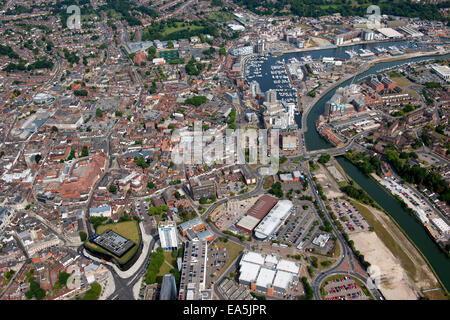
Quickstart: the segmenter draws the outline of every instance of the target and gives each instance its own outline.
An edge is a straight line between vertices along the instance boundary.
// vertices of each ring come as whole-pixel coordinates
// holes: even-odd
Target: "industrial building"
[[[435,219],[431,219],[433,225],[437,228],[441,235],[446,236],[448,236],[450,233],[450,228],[445,221],[441,218],[433,218]]]
[[[274,207],[278,201],[276,198],[267,195],[263,195],[257,200],[253,206],[249,209],[244,217],[240,219],[240,221],[235,226],[240,229],[249,233],[252,233],[255,228],[261,221],[270,211]]]
[[[185,246],[183,260],[181,271],[181,276],[180,287],[178,296],[179,300],[203,300],[205,288],[207,261],[207,242],[194,239],[194,240],[185,242]]]
[[[255,230],[255,237],[261,240],[264,240],[271,236],[281,225],[285,220],[295,209],[292,202],[288,200],[280,200],[271,210],[267,215],[260,223]]]
[[[432,70],[435,71],[438,76],[447,81],[449,81],[450,77],[450,67],[435,64],[431,66]]]
[[[177,229],[176,222],[172,221],[163,221],[159,223],[158,230],[161,246],[165,251],[175,250],[179,249],[178,248]]]
[[[299,279],[301,265],[296,262],[283,259],[275,255],[269,255],[252,252],[245,252],[242,257],[240,263],[240,270],[239,283],[250,287],[254,291],[259,291],[269,295],[271,295],[275,292],[285,294],[291,285]]]

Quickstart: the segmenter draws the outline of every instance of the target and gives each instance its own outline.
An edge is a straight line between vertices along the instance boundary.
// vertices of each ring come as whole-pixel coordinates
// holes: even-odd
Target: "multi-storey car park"
[[[195,239],[185,243],[184,255],[183,259],[179,292],[179,300],[202,300],[209,295],[205,285],[206,281],[207,253],[207,242]]]

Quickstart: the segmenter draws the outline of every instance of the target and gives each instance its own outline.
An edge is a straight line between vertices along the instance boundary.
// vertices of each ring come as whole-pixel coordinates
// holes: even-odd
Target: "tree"
[[[87,236],[86,232],[80,231],[79,233],[80,239],[82,242],[86,241],[87,237]]]
[[[323,164],[327,163],[330,159],[331,158],[329,154],[324,154],[322,155],[321,155],[318,161],[322,164]]]
[[[103,111],[101,109],[97,108],[96,111],[96,117],[101,118],[103,117]]]
[[[87,157],[89,155],[88,148],[87,146],[83,146],[82,148],[81,157]]]
[[[58,128],[56,126],[52,126],[51,131],[52,132],[58,132]]]
[[[147,188],[151,189],[155,188],[155,184],[153,182],[149,181],[147,184]]]
[[[207,199],[205,197],[201,197],[199,201],[200,204],[206,204],[207,203]]]
[[[38,155],[35,155],[35,161],[37,165],[39,163],[41,159],[41,155],[40,154],[36,154]]]
[[[116,193],[117,189],[117,186],[113,184],[112,183],[109,187],[109,192],[114,193]]]

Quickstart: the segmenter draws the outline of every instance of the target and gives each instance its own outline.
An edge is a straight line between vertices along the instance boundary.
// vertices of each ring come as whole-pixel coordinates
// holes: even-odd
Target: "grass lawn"
[[[266,190],[271,188],[274,183],[274,179],[273,176],[270,176],[266,177],[263,184],[263,188],[266,189]]]
[[[190,25],[188,24],[190,23],[182,22],[176,22],[176,27],[170,27],[165,29],[162,33],[162,34],[163,37],[167,36],[172,33],[175,32],[183,30],[198,30],[203,28],[202,26]],[[184,24],[185,24],[185,26],[181,26]]]
[[[414,279],[417,271],[414,262],[410,259],[397,242],[393,239],[391,235],[377,219],[376,219],[371,211],[356,201],[352,200],[352,202],[355,206],[361,213],[365,219],[366,219],[370,226],[372,226],[377,235],[380,239],[392,253],[396,257],[399,259],[402,266],[407,272],[412,279]]]
[[[209,12],[205,14],[205,17],[208,19],[213,21],[214,22],[225,22],[230,21],[234,19],[234,15],[228,12],[218,11],[214,12]]]
[[[219,278],[222,274],[230,265],[243,250],[245,248],[241,246],[234,243],[230,241],[226,242],[224,242],[220,241],[215,244],[218,247],[223,248],[227,248],[229,252],[227,253],[229,254],[228,259],[222,269],[217,273],[216,278]]]
[[[170,272],[170,270],[174,268],[177,268],[176,260],[177,259],[172,257],[172,251],[165,251],[164,254],[165,260],[161,267],[159,271],[158,276],[162,276],[165,274],[171,273]]]
[[[137,221],[127,221],[125,222],[116,223],[112,224],[100,225],[97,229],[97,234],[101,234],[107,230],[112,230],[124,237],[134,242],[136,245],[124,255],[120,258],[114,255],[97,245],[88,241],[86,243],[87,246],[100,252],[106,253],[113,256],[119,263],[124,263],[130,259],[134,255],[138,248],[141,240],[140,238],[139,227]]]
[[[410,81],[403,77],[394,77],[390,78],[400,87],[403,88],[408,86],[412,84],[411,83]]]

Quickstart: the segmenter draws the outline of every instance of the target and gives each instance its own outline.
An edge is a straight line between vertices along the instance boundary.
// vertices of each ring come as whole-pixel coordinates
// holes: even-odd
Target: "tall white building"
[[[177,250],[178,248],[177,230],[176,223],[173,221],[161,221],[158,227],[158,231],[160,239],[161,247],[166,251],[173,250]]]

